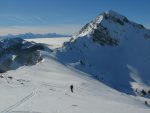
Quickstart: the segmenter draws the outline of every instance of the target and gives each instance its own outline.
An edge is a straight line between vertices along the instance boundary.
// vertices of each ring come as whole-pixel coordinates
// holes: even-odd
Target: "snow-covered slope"
[[[120,91],[128,93],[132,93],[131,86],[136,92],[140,92],[144,89],[147,93],[150,88],[150,68],[149,70],[150,64],[150,50],[149,52],[150,44],[150,30],[146,29],[143,25],[132,22],[128,18],[110,10],[99,15],[97,18],[86,25],[68,42],[65,43],[62,48],[58,49],[55,53],[58,59],[59,59],[65,63],[71,65],[76,68],[85,72],[92,75],[96,78],[108,85]]]
[[[64,65],[57,61],[51,52],[41,52],[44,60],[36,65],[32,66],[24,66],[16,70],[12,70],[0,75],[0,113],[102,113],[120,113],[118,112],[125,113],[150,113],[150,108],[144,104],[144,100],[150,103],[150,100],[142,97],[128,95],[117,91],[92,78],[88,75],[73,68],[69,66]],[[49,43],[49,45],[53,45],[53,47],[58,47],[58,43],[54,43],[50,40],[51,41],[46,42],[49,39],[41,39],[41,42],[45,42]],[[74,93],[71,93],[70,88],[71,83],[74,87]],[[59,40],[53,40],[60,42],[59,46],[63,43]],[[32,41],[37,41],[36,39],[32,39]],[[66,39],[63,40],[66,41]]]
[[[49,53],[43,52],[43,54],[45,61],[35,66],[27,67],[23,67],[16,70],[10,71],[3,75],[5,77],[0,79],[0,112],[3,113],[93,113],[97,113],[101,112],[106,113],[114,113],[118,112],[127,113],[149,113],[150,111],[149,107],[145,106],[144,101],[147,100],[149,103],[149,100],[144,98],[135,97],[118,92],[106,86],[98,81],[91,78],[77,70],[73,70],[72,68],[64,66],[52,58]],[[71,93],[69,87],[72,83],[74,86],[74,93]],[[11,80],[10,77],[14,77]]]

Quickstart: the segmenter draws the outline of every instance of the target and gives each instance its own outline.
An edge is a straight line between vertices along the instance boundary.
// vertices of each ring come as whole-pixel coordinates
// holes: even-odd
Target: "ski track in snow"
[[[1,113],[8,113],[12,110],[25,102],[31,98],[36,94],[36,89],[34,89],[31,93],[16,103],[14,105],[10,106],[4,110],[0,112]]]
[[[132,96],[121,93],[115,90],[110,88],[94,79],[90,78],[90,76],[81,71],[75,69],[70,66],[64,64],[53,56],[53,55],[46,52],[42,52],[45,58],[43,62],[39,65],[34,66],[30,67],[24,67],[17,70],[11,71],[7,74],[15,77],[13,79],[19,80],[18,79],[28,80],[32,83],[24,84],[27,94],[23,91],[17,90],[18,86],[13,89],[12,95],[11,97],[7,90],[10,87],[4,87],[6,85],[2,82],[4,88],[2,91],[2,97],[1,103],[2,107],[0,113],[101,113],[99,112],[106,113],[116,113],[121,111],[123,113],[149,113],[149,108],[144,105],[145,98],[132,97]],[[18,100],[18,97],[16,98],[16,94],[20,94],[18,92],[23,93],[24,97],[23,95],[19,100],[21,101],[14,102],[11,100],[12,96]],[[56,39],[50,39],[49,41],[42,39],[37,40],[39,41],[41,40],[51,45],[52,40],[56,41]],[[74,85],[74,93],[71,93],[70,88],[71,83]],[[10,100],[12,103],[11,105],[3,107],[3,100],[7,105]],[[56,44],[52,44],[56,47],[59,46]],[[4,94],[8,94],[7,98],[2,99],[7,96]],[[15,83],[15,81],[11,83]]]

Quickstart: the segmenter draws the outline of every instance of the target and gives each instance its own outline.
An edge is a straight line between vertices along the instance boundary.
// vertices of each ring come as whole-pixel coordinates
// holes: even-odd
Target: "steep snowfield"
[[[82,28],[77,35],[73,37],[70,41],[65,43],[62,48],[57,50],[55,54],[57,57],[59,59],[65,63],[85,72],[92,75],[96,78],[108,85],[120,91],[128,93],[133,93],[131,87],[135,90],[139,92],[143,89],[146,90],[150,89],[150,68],[149,70],[150,64],[150,50],[149,52],[150,44],[150,30],[146,29],[144,26],[133,22],[129,20],[125,17],[113,11],[109,11],[101,14],[94,20],[89,23]],[[145,87],[149,87],[148,89]]]
[[[129,95],[119,92],[107,86],[92,78],[88,75],[72,68],[70,66],[66,66],[57,61],[50,53],[46,52],[42,52],[43,57],[44,55],[44,60],[38,64],[34,66],[21,67],[19,69],[7,72],[4,76],[4,78],[0,77],[0,113],[121,113],[150,113],[150,108],[144,104],[145,99],[150,103],[149,99]],[[74,93],[71,93],[69,87],[72,83],[74,86]],[[53,45],[54,48],[53,42],[49,41],[48,45]],[[41,39],[41,42],[44,42],[44,39]],[[38,41],[33,39],[32,41]],[[47,43],[47,38],[45,40]],[[56,42],[58,41],[56,38]]]

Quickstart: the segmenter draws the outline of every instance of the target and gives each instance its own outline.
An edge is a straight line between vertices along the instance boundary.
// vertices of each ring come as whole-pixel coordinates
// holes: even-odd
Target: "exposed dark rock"
[[[145,28],[142,24],[138,24],[138,28],[141,29],[145,29]]]
[[[123,21],[127,23],[129,23],[129,21],[125,16],[123,20]]]
[[[20,67],[20,66],[29,65],[34,65],[42,60],[44,58],[41,55],[39,50],[44,50],[45,47],[43,45],[31,42],[28,42],[20,38],[12,38],[14,39],[10,38],[12,39],[4,39],[0,41],[0,73],[3,73],[7,71],[12,69],[16,69]]]
[[[103,46],[107,45],[112,46],[117,46],[119,42],[117,39],[109,37],[105,29],[101,29],[99,30],[95,29],[93,35],[93,42],[98,43]]]

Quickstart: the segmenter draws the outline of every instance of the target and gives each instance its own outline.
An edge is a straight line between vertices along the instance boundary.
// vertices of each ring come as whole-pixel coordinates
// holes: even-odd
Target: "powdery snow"
[[[143,103],[146,99],[149,103],[150,100],[140,97],[133,96],[121,93],[109,87],[98,81],[93,79],[88,75],[84,73],[74,69],[59,62],[50,54],[52,53],[45,52],[41,52],[44,57],[44,61],[34,66],[22,67],[16,70],[10,71],[3,75],[5,77],[0,79],[0,113],[101,113],[120,113],[118,112],[125,113],[150,113],[150,108]],[[37,41],[45,42],[47,42],[47,44],[55,46],[51,39],[40,39]],[[69,87],[72,83],[74,86],[74,93],[71,93]],[[36,38],[31,41],[36,41],[38,40]],[[66,41],[65,37],[63,41]],[[11,75],[14,78],[10,78]],[[58,39],[55,40],[58,41]]]

